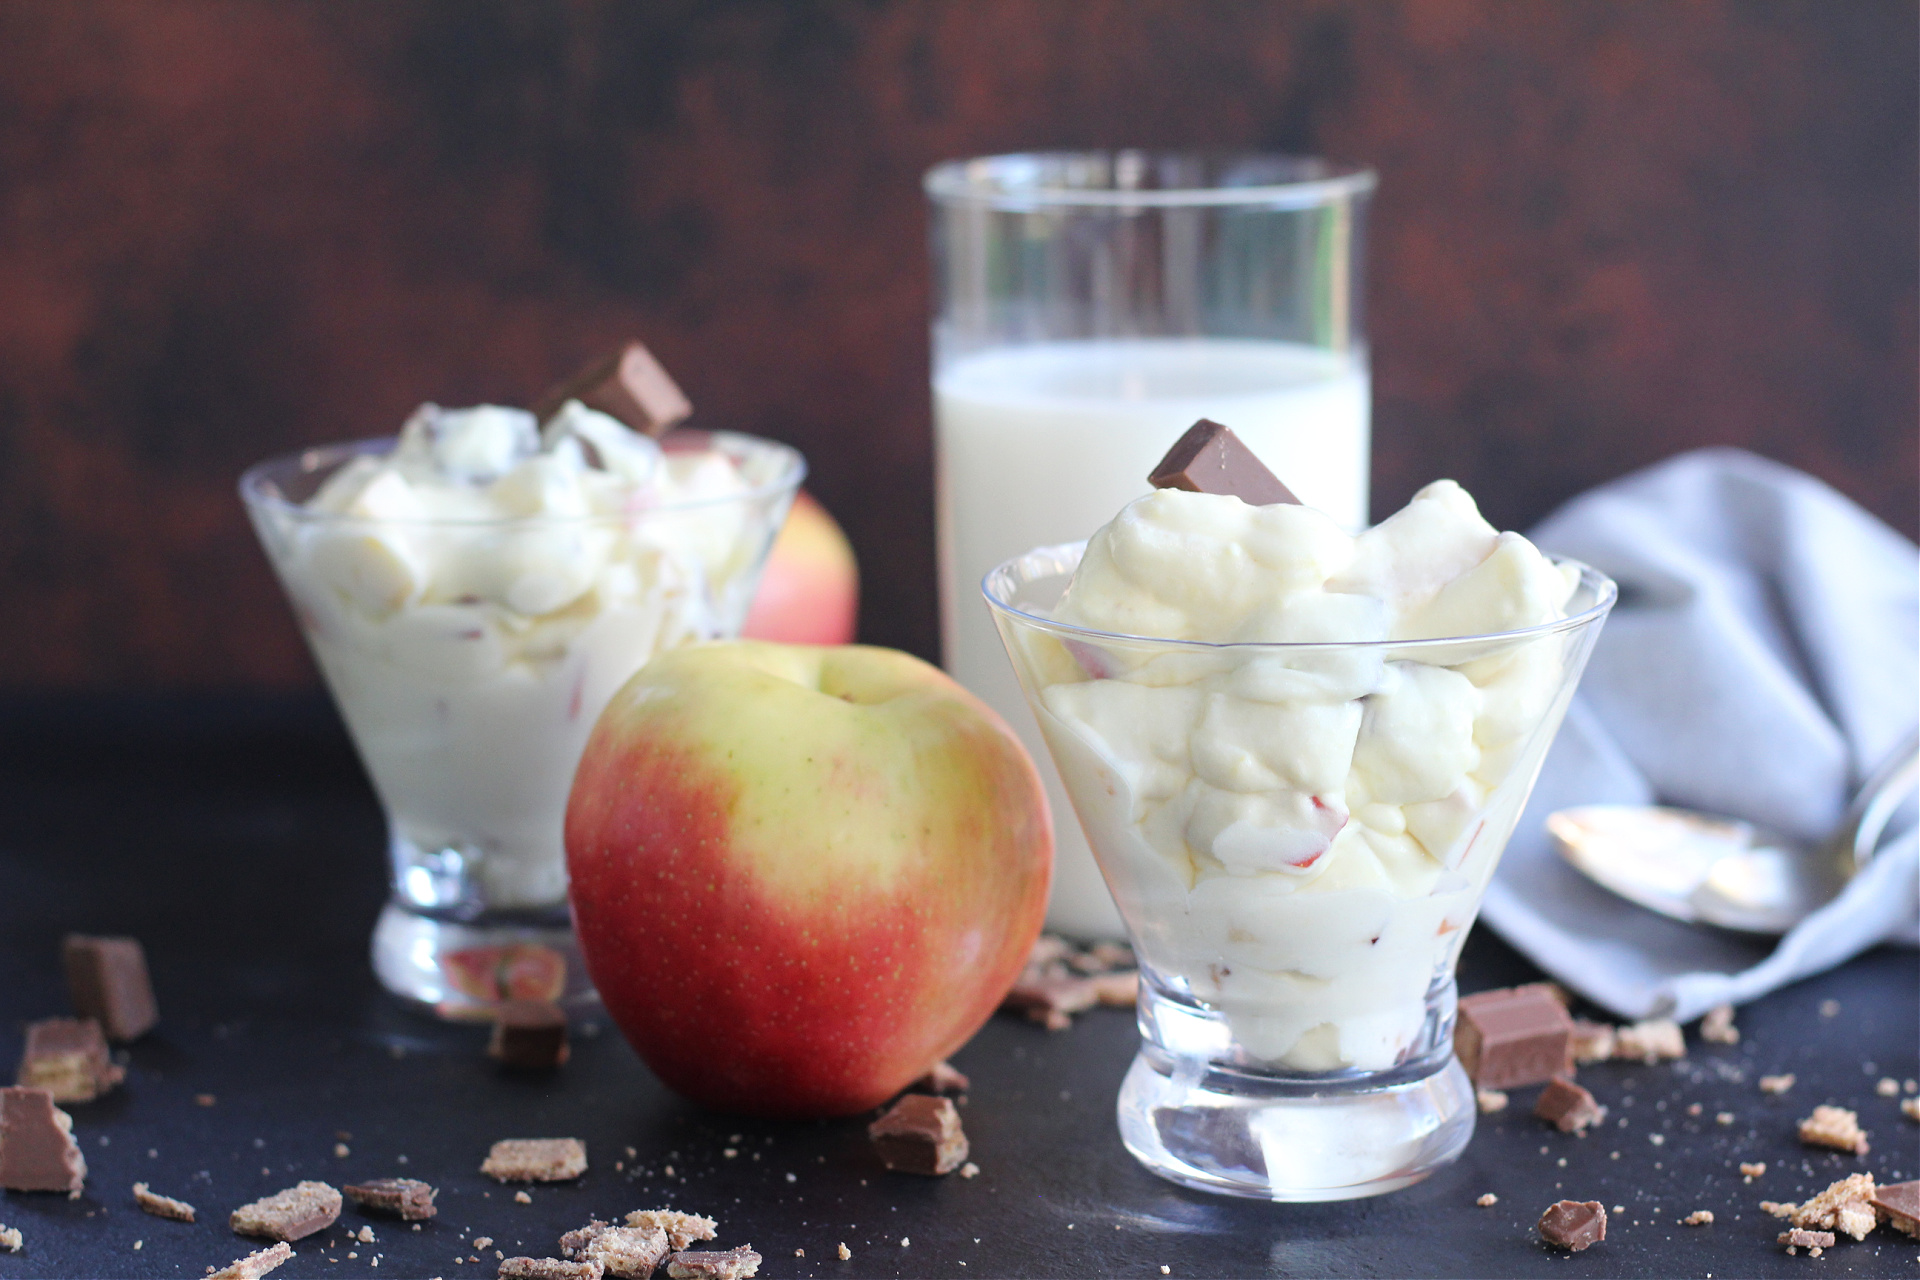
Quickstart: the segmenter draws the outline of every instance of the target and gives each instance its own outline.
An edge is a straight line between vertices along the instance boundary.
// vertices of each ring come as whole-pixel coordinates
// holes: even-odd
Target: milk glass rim
[[[321,524],[477,529],[535,526],[582,526],[624,524],[657,515],[677,514],[735,503],[746,503],[798,490],[809,472],[805,457],[790,445],[743,432],[693,430],[685,432],[686,436],[700,435],[717,444],[737,444],[747,451],[762,450],[782,459],[782,468],[775,478],[736,492],[666,501],[629,511],[571,516],[554,514],[476,518],[456,517],[385,518],[318,511],[284,497],[276,481],[287,473],[308,474],[356,457],[389,453],[398,443],[398,436],[373,437],[321,445],[269,458],[243,471],[237,486],[246,505],[271,511],[297,522]]]
[[[1546,555],[1551,563],[1578,569],[1582,585],[1592,587],[1596,598],[1592,605],[1569,617],[1509,631],[1403,640],[1291,642],[1269,641],[1204,641],[1145,636],[1099,630],[1053,620],[1019,608],[995,593],[994,580],[1003,573],[1010,578],[1020,562],[1039,556],[1073,557],[1076,563],[1086,548],[1086,540],[1038,547],[995,566],[981,579],[981,592],[992,609],[1036,629],[1064,638],[1203,651],[1298,653],[1364,650],[1421,650],[1482,642],[1513,643],[1576,631],[1602,620],[1617,601],[1618,589],[1613,579],[1583,562],[1567,557]]]
[[[1364,166],[1341,164],[1314,157],[1271,151],[1117,148],[1003,153],[944,161],[927,169],[922,186],[929,199],[945,204],[978,206],[1009,213],[1046,209],[1118,209],[1240,206],[1263,209],[1292,210],[1315,208],[1371,192],[1377,185],[1377,171]],[[1121,189],[1077,187],[1022,180],[1038,178],[1046,162],[1103,157],[1121,159],[1128,157],[1286,162],[1324,170],[1315,177],[1245,186],[1200,186],[1181,188]],[[990,183],[988,178],[1013,179],[1012,187]]]

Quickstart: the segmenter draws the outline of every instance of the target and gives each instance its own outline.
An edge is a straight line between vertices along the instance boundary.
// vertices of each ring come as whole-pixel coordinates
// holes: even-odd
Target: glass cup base
[[[1460,1155],[1473,1135],[1476,1113],[1473,1086],[1457,1059],[1449,1055],[1442,1066],[1423,1078],[1369,1087],[1363,1081],[1304,1093],[1255,1091],[1229,1082],[1200,1064],[1172,1062],[1158,1067],[1145,1051],[1134,1060],[1121,1088],[1117,1109],[1121,1136],[1128,1150],[1152,1172],[1177,1184],[1205,1191],[1283,1202],[1344,1200],[1383,1194],[1413,1184]]]
[[[447,1020],[482,1021],[490,1019],[499,1001],[510,999],[550,1000],[571,1007],[594,1004],[599,999],[588,978],[572,929],[562,920],[551,925],[521,921],[496,923],[448,921],[418,912],[391,900],[383,909],[373,935],[371,949],[374,969],[383,987],[406,1002]]]

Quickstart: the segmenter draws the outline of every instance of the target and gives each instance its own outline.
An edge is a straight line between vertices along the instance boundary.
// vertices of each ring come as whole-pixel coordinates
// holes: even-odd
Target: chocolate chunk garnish
[[[203,1280],[258,1280],[294,1256],[294,1251],[284,1241],[266,1249],[257,1251],[231,1263],[226,1267],[216,1272],[210,1272]]]
[[[910,1092],[938,1095],[961,1095],[966,1093],[970,1086],[970,1078],[943,1060],[934,1064],[927,1073],[908,1086]]]
[[[99,1022],[91,1019],[48,1019],[28,1025],[26,1047],[19,1067],[17,1083],[22,1086],[48,1089],[56,1103],[87,1102],[110,1090],[124,1078],[124,1070],[111,1062],[105,1037]]]
[[[1583,1133],[1589,1127],[1602,1121],[1607,1113],[1607,1108],[1599,1104],[1588,1090],[1563,1078],[1556,1077],[1548,1082],[1536,1102],[1534,1114],[1565,1133]]]
[[[1541,983],[1480,993],[1460,998],[1453,1046],[1463,1066],[1478,1088],[1497,1089],[1540,1083],[1573,1072],[1573,1022],[1564,1008]]]
[[[72,1137],[70,1116],[55,1106],[50,1091],[40,1088],[0,1087],[0,1187],[15,1191],[61,1191],[76,1199],[81,1194],[87,1169],[85,1161]]]
[[[287,1241],[298,1240],[330,1226],[337,1220],[342,1204],[341,1193],[324,1182],[302,1181],[296,1186],[242,1206],[230,1214],[230,1227],[237,1234]]]
[[[1541,1235],[1548,1243],[1577,1252],[1605,1239],[1607,1215],[1603,1205],[1596,1201],[1580,1202],[1561,1200],[1549,1207],[1539,1221],[1538,1228]]]
[[[173,1198],[153,1193],[145,1182],[135,1182],[132,1189],[136,1205],[143,1211],[154,1216],[189,1223],[195,1222],[196,1212],[192,1205]]]
[[[757,1274],[761,1256],[748,1245],[725,1251],[683,1251],[675,1254],[667,1261],[667,1274],[674,1280],[744,1280]]]
[[[1234,496],[1251,505],[1298,504],[1299,500],[1228,427],[1203,417],[1187,430],[1149,475],[1148,482],[1155,488]]]
[[[404,1220],[419,1221],[432,1218],[436,1212],[434,1201],[437,1191],[426,1182],[408,1178],[382,1178],[359,1184],[350,1184],[343,1187],[344,1194],[365,1209],[396,1215]]]
[[[1881,1221],[1910,1236],[1920,1238],[1920,1181],[1909,1181],[1875,1188],[1870,1200]]]
[[[948,1098],[908,1093],[869,1127],[869,1135],[884,1163],[890,1170],[928,1175],[945,1175],[964,1162],[969,1150],[957,1110]]]
[[[603,1269],[598,1262],[572,1262],[549,1258],[511,1257],[500,1262],[497,1273],[501,1280],[601,1280]]]
[[[569,1057],[566,1014],[558,1005],[548,1001],[508,1000],[499,1004],[487,1053],[509,1068],[520,1070],[549,1070],[565,1063]]]
[[[657,438],[692,413],[691,403],[661,364],[643,344],[633,340],[620,351],[598,359],[578,373],[549,389],[532,407],[536,419],[544,424],[570,399],[615,418],[636,431]]]
[[[63,958],[71,999],[78,1015],[98,1020],[108,1038],[118,1043],[137,1039],[156,1024],[158,1015],[143,948],[137,940],[129,937],[101,937],[73,934],[63,940]]]
[[[580,1176],[588,1169],[585,1144],[576,1138],[503,1140],[493,1144],[479,1171],[502,1182],[517,1181],[549,1182],[569,1180]]]

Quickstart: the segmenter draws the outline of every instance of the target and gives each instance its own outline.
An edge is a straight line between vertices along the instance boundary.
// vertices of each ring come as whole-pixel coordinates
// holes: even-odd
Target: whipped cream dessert
[[[1356,538],[1320,511],[1286,502],[1254,507],[1235,497],[1162,488],[1132,503],[1092,537],[1053,620],[1118,636],[1029,645],[1027,660],[1042,728],[1148,973],[1223,1016],[1241,1053],[1259,1064],[1310,1072],[1391,1067],[1434,1038],[1426,1004],[1430,986],[1447,977],[1571,690],[1563,635],[1494,636],[1564,618],[1580,574],[1552,563],[1521,535],[1494,530],[1460,486],[1445,480],[1422,489],[1406,508]],[[1321,648],[1236,648],[1222,642],[1273,642]]]
[[[801,472],[798,456],[781,446],[720,434],[695,451],[668,450],[613,418],[569,400],[542,426],[526,411],[489,405],[459,410],[421,405],[389,452],[363,445],[302,504],[249,502],[314,653],[392,820],[400,897],[416,909],[472,910],[475,894],[488,909],[557,908],[566,894],[561,815],[588,732],[614,691],[656,652],[739,629],[763,559]]]

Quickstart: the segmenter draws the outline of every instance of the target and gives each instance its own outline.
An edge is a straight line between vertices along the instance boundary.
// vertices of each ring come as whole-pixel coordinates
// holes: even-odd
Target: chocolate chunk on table
[[[667,1263],[667,1275],[674,1280],[745,1280],[756,1275],[762,1258],[749,1245],[725,1251],[685,1251],[673,1254]]]
[[[1298,499],[1228,427],[1204,418],[1188,429],[1147,477],[1152,487],[1181,489],[1192,492],[1234,496],[1251,505],[1298,504]]]
[[[191,1204],[152,1192],[145,1182],[134,1182],[132,1189],[136,1205],[143,1211],[153,1216],[192,1224],[196,1219],[196,1210]]]
[[[1909,1181],[1876,1187],[1870,1201],[1881,1221],[1908,1236],[1920,1238],[1920,1181]]]
[[[500,1280],[601,1280],[603,1269],[598,1262],[572,1262],[549,1258],[511,1257],[500,1262],[497,1273]]]
[[[396,1215],[404,1220],[421,1221],[434,1217],[436,1212],[434,1201],[438,1191],[426,1182],[407,1178],[382,1178],[359,1184],[349,1184],[342,1188],[344,1195],[365,1209]]]
[[[1552,1124],[1563,1133],[1583,1133],[1587,1128],[1604,1120],[1608,1108],[1598,1103],[1588,1090],[1564,1078],[1556,1077],[1548,1082],[1536,1102],[1534,1112],[1536,1116]]]
[[[945,1175],[961,1165],[968,1155],[968,1145],[957,1110],[948,1098],[909,1093],[869,1126],[869,1136],[886,1166],[891,1170],[926,1175]]]
[[[544,424],[571,398],[619,420],[637,432],[658,437],[691,414],[693,406],[654,355],[641,343],[633,340],[618,352],[599,358],[578,373],[549,389],[533,406],[534,417]]]
[[[1550,1206],[1538,1221],[1540,1236],[1550,1244],[1577,1252],[1605,1239],[1607,1215],[1604,1206],[1596,1201],[1580,1202],[1561,1200]]]
[[[288,1241],[298,1240],[330,1226],[336,1221],[342,1206],[341,1192],[324,1182],[302,1181],[295,1186],[236,1209],[230,1216],[230,1228],[238,1234]]]
[[[63,940],[63,960],[72,1002],[80,1017],[97,1019],[108,1038],[118,1043],[136,1039],[157,1024],[158,1014],[143,948],[136,938],[125,937],[101,937],[71,934]]]
[[[70,1116],[55,1106],[51,1092],[42,1088],[0,1087],[0,1186],[13,1191],[40,1191],[63,1192],[76,1199],[81,1194],[87,1170],[85,1161],[72,1137]]]
[[[1541,1083],[1573,1072],[1573,1023],[1565,1008],[1542,983],[1478,993],[1460,998],[1454,1040],[1457,1056],[1478,1088],[1497,1089]]]
[[[18,1085],[49,1090],[55,1102],[87,1102],[110,1090],[124,1079],[124,1071],[110,1060],[106,1038],[99,1023],[91,1018],[79,1019],[49,1019],[29,1024],[25,1050],[18,1071]]]
[[[1793,1228],[1788,1231],[1780,1233],[1777,1237],[1777,1243],[1793,1249],[1804,1247],[1817,1251],[1833,1247],[1837,1241],[1833,1232],[1816,1231],[1799,1228]]]
[[[508,1000],[498,1006],[487,1052],[504,1066],[515,1070],[550,1070],[564,1064],[569,1058],[566,1015],[558,1005],[550,1001]]]

